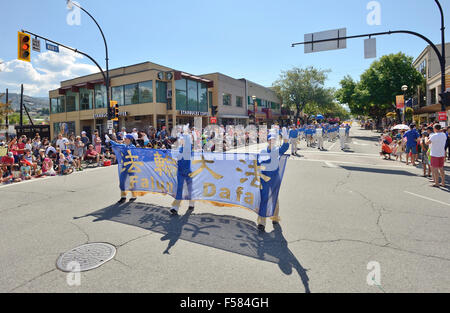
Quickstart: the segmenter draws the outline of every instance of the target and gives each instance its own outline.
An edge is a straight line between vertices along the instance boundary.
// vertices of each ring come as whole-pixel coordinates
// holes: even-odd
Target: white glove
[[[282,136],[284,140],[288,140],[289,139],[289,135],[286,127],[283,127],[282,132]]]
[[[105,135],[105,142],[108,143],[112,140],[110,138],[106,133]]]

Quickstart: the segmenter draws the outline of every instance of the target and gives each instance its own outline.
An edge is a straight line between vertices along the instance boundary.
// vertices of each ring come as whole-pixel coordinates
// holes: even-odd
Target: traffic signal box
[[[117,101],[110,101],[110,106],[108,109],[108,119],[114,121],[118,121],[119,119],[119,106]]]
[[[218,110],[217,106],[213,106],[215,105],[211,106],[211,113],[214,118],[217,114],[218,112]]]
[[[29,35],[22,32],[18,32],[18,59],[23,61],[30,62],[31,46],[31,39]]]
[[[439,94],[440,98],[440,100],[439,102],[441,105],[448,106],[450,105],[450,93],[449,91],[445,91],[445,92]]]

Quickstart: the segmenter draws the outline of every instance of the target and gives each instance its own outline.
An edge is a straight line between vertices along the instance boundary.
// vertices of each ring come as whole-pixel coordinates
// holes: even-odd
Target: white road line
[[[317,159],[313,159],[295,158],[291,158],[288,160],[296,161],[300,161],[319,162],[327,162],[339,164],[349,164],[354,165],[369,166],[373,167],[390,168],[395,168],[395,169],[408,171],[408,170],[412,169],[411,167],[393,166],[388,165],[374,164],[362,163],[345,161],[341,161],[333,160],[335,161]]]
[[[13,186],[17,186],[19,185],[33,182],[42,181],[52,178],[53,177],[44,177],[40,178],[32,178],[32,179],[20,182],[5,184],[7,185],[2,185],[1,184],[0,189]]]
[[[404,192],[417,197],[432,201],[438,203],[448,206],[450,206],[450,203],[447,203],[437,200],[423,196],[410,192],[406,191],[404,191]]]
[[[336,165],[331,162],[327,161],[325,163],[328,167],[333,168],[338,168],[340,167]]]
[[[332,150],[334,146],[339,142],[337,141],[333,142],[335,143],[327,150]]]
[[[370,157],[374,158],[374,157],[378,158],[381,156],[378,154],[373,154],[355,153],[344,152],[332,151],[320,151],[304,150],[300,150],[303,152],[308,153],[329,155],[331,154],[340,155],[351,156],[366,157]]]
[[[66,176],[59,176],[61,175],[43,177],[39,178],[32,178],[32,179],[20,182],[5,184],[7,185],[0,185],[0,189],[9,187],[16,186],[23,184],[35,182],[40,182],[49,179],[59,177],[64,177],[66,178],[71,176],[69,175],[74,175],[84,173],[90,173],[99,170],[109,168],[111,167],[97,167],[99,168],[94,168],[85,170],[80,172],[73,172],[73,173]]]

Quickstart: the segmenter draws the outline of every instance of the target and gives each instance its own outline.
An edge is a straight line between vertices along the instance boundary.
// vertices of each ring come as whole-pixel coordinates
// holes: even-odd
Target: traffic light
[[[439,94],[440,98],[440,99],[439,103],[444,106],[449,106],[450,104],[450,93],[449,91],[445,91],[445,92]]]
[[[18,32],[18,59],[23,61],[30,62],[31,41],[30,37],[29,35],[22,32]]]
[[[119,106],[116,100],[115,102],[114,112],[114,116],[113,120],[116,121],[120,120],[119,119]]]
[[[110,101],[110,105],[108,109],[108,119],[114,121],[118,121],[118,116],[119,118],[118,112],[119,114],[119,109],[118,102],[116,101]]]
[[[211,113],[214,118],[218,112],[217,107],[218,106],[213,106],[215,105],[211,106]]]

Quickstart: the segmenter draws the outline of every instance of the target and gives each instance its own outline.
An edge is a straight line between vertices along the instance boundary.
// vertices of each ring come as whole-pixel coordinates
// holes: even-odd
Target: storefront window
[[[53,124],[54,128],[54,137],[56,137],[59,135],[57,134],[62,134],[66,136],[68,136],[75,133],[75,122],[59,122]]]
[[[59,103],[59,99],[57,98],[51,98],[50,100],[51,112],[52,114],[56,113],[60,113],[58,111],[59,107],[58,109]]]
[[[156,102],[159,103],[167,103],[167,82],[157,81],[156,82]]]
[[[243,105],[243,98],[239,96],[236,96],[236,106],[238,107],[242,107]]]
[[[107,99],[106,98],[106,87],[103,85],[95,85],[95,107],[98,108],[105,108],[106,106]]]
[[[131,84],[129,85],[125,85],[124,88],[124,93],[125,105],[139,104],[139,89],[138,84]]]
[[[152,103],[153,101],[153,90],[152,81],[148,81],[146,82],[142,82],[138,84],[139,86],[139,103]]]
[[[434,88],[430,90],[430,99],[431,103],[429,104],[435,104],[437,103],[436,96],[436,89]]]
[[[209,98],[209,107],[212,107],[213,105],[213,94],[210,90],[210,92],[208,92]]]
[[[198,89],[197,83],[196,81],[188,80],[188,95],[187,93],[188,99],[188,110],[191,111],[198,111]]]
[[[81,88],[79,93],[80,101],[80,110],[88,110],[92,109],[93,103],[93,93],[89,90],[85,88]]]
[[[224,92],[223,97],[223,105],[226,105],[231,106],[231,95],[229,94],[225,94]]]
[[[113,87],[112,90],[112,100],[117,102],[119,106],[123,106],[124,104],[124,95],[123,86],[119,86],[117,87]]]
[[[59,96],[58,103],[58,113],[62,113],[66,112],[66,108],[65,103],[66,103],[65,98],[65,96],[61,96],[60,98]]]
[[[179,110],[187,110],[187,83],[185,79],[181,79],[176,81],[176,109]]]
[[[206,84],[202,83],[199,83],[199,111],[203,112],[207,112],[208,110],[208,90]]]
[[[66,94],[66,111],[69,112],[77,111],[78,110],[78,106],[76,94],[70,91],[67,91]]]

